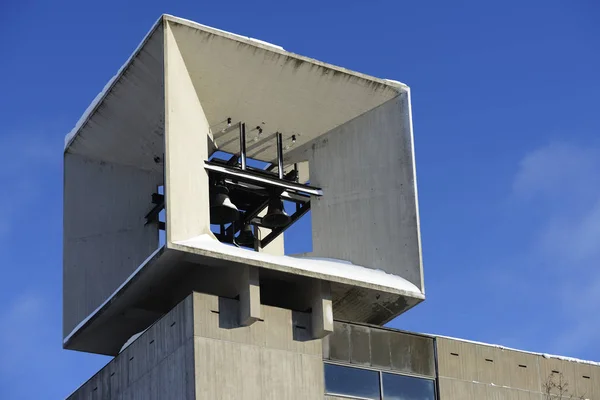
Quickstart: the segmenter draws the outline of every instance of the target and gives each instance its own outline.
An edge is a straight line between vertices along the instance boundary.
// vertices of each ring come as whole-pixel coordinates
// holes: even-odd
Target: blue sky
[[[394,327],[484,341],[530,350],[600,360],[600,224],[600,71],[600,3],[593,1],[467,2],[427,1],[295,2],[103,1],[99,2],[8,0],[0,2],[3,22],[0,28],[1,63],[0,128],[0,174],[5,190],[1,197],[0,250],[3,276],[0,287],[0,399],[63,398],[107,362],[109,358],[61,350],[62,140],[88,105],[126,59],[161,13],[168,13],[280,45],[291,51],[379,77],[399,80],[411,86],[412,92],[427,301],[391,323]],[[297,243],[291,252],[307,244]]]

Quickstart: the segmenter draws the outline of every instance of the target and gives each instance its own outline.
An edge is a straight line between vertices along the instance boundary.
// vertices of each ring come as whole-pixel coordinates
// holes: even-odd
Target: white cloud
[[[586,196],[597,189],[593,185],[600,182],[600,174],[596,173],[600,164],[600,149],[592,147],[584,147],[562,142],[555,142],[529,153],[521,160],[517,174],[514,181],[513,188],[515,195],[526,200],[540,200],[553,203],[557,200],[577,201],[577,196]]]
[[[551,276],[551,284],[545,286],[548,306],[554,314],[554,320],[547,322],[546,334],[552,336],[554,347],[548,351],[574,354],[585,357],[590,352],[600,355],[600,348],[596,347],[597,338],[600,334],[600,320],[595,316],[600,315],[600,237],[600,148],[556,142],[535,150],[524,157],[514,180],[513,193],[523,206],[540,214],[541,223],[531,240],[530,253],[527,257],[542,268],[535,272],[541,277]]]

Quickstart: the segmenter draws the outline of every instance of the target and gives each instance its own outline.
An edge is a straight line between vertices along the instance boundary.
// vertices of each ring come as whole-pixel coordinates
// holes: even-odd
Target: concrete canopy
[[[335,318],[383,324],[424,299],[409,89],[401,83],[375,78],[290,53],[276,46],[167,15],[160,18],[128,61],[87,110],[65,142],[64,293],[64,347],[112,355],[138,328],[145,328],[186,294],[183,283],[193,278],[197,284],[187,288],[235,298],[237,287],[226,284],[242,265],[260,269],[262,297],[279,298],[293,308],[308,307],[304,300],[284,300],[277,287],[285,281],[304,288],[316,280],[330,283]],[[313,252],[301,260],[283,256],[283,236],[260,253],[220,246],[209,229],[209,179],[203,163],[217,150],[233,153],[240,151],[237,131],[223,132],[229,118],[247,123],[248,157],[271,163],[276,157],[275,132],[283,133],[286,165],[299,162],[307,164],[311,183],[324,188],[324,197],[313,199]],[[158,251],[158,226],[144,222],[152,193],[164,185],[166,205],[166,245]],[[315,257],[342,260],[331,265],[320,263]]]

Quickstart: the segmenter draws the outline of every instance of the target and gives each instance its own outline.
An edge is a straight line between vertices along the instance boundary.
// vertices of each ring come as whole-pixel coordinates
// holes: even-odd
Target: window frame
[[[326,364],[365,370],[374,371],[378,373],[379,393],[379,400],[384,400],[383,374],[386,373],[392,375],[397,375],[428,380],[433,382],[434,396],[435,400],[439,400],[437,384],[437,377],[426,376],[417,374],[399,372],[390,369],[388,370],[384,370],[368,366],[347,363],[335,361],[323,360],[323,374],[325,369]],[[324,395],[329,396],[327,395],[357,400],[373,400],[364,397],[328,392],[325,380],[324,381]]]

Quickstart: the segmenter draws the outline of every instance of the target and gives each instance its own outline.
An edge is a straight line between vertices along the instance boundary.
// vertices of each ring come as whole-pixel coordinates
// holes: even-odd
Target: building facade
[[[92,378],[67,399],[278,399],[325,399],[480,400],[484,399],[529,400],[559,399],[558,382],[566,383],[563,399],[600,399],[600,364],[526,352],[457,339],[413,333],[368,325],[335,321],[333,333],[322,339],[314,339],[310,334],[310,314],[262,305],[263,319],[250,326],[241,326],[238,321],[239,301],[200,293],[193,293],[140,335]]]

